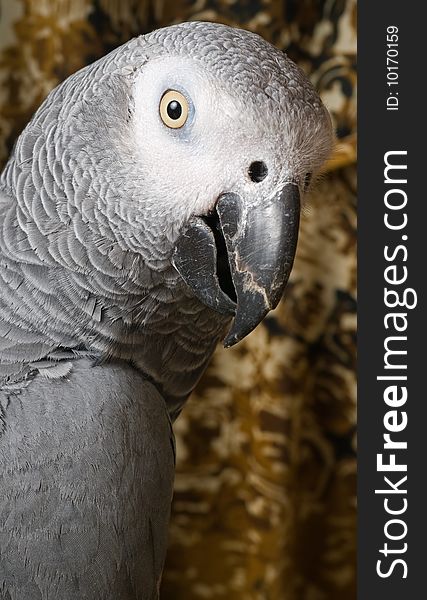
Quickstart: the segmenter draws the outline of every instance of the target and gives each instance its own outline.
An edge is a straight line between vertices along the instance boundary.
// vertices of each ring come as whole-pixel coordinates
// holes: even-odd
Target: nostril
[[[259,182],[263,181],[266,177],[268,173],[268,169],[266,165],[263,161],[256,161],[250,164],[249,171],[248,171],[250,179],[254,182]]]

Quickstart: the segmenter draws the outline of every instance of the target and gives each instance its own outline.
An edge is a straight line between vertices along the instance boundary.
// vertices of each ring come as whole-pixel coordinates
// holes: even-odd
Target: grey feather
[[[154,386],[125,364],[118,363],[94,367],[88,359],[75,360],[73,371],[65,385],[61,379],[49,381],[36,376],[33,386],[21,390],[19,401],[11,401],[6,411],[6,425],[0,445],[0,462],[6,467],[0,474],[0,542],[1,554],[0,599],[10,596],[11,600],[54,599],[68,600],[83,599],[90,600],[155,598],[165,556],[174,467],[173,434],[165,403]]]

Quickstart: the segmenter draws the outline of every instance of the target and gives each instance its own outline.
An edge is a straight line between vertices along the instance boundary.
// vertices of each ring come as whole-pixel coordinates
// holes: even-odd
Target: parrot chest
[[[91,600],[119,599],[130,585],[133,593],[123,597],[151,598],[160,576],[165,552],[174,474],[174,439],[164,400],[153,385],[145,380],[136,370],[121,362],[94,367],[88,359],[76,360],[68,379],[47,380],[38,375],[16,398],[12,398],[5,413],[5,430],[0,435],[0,461],[4,467],[0,475],[0,545],[5,551],[8,561],[3,564],[0,556],[0,587],[18,592],[20,585],[37,585],[39,589],[64,600],[86,596],[83,592],[91,591]]]

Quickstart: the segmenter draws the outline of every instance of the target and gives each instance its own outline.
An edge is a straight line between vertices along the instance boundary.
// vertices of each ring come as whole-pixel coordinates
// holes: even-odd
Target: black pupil
[[[168,104],[167,109],[167,113],[170,118],[174,120],[175,120],[179,119],[182,113],[182,109],[181,105],[178,101],[174,100]]]

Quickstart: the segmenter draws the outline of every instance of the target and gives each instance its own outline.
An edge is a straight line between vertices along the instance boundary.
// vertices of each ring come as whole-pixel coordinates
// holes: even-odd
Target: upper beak
[[[209,217],[193,217],[179,238],[174,252],[173,264],[200,301],[223,314],[235,317],[223,345],[229,347],[241,340],[256,327],[268,312],[276,307],[282,295],[291,271],[296,250],[298,234],[300,209],[300,198],[298,185],[290,182],[285,185],[276,196],[266,201],[262,199],[250,203],[235,193],[227,193],[220,196],[215,207],[215,213]]]

